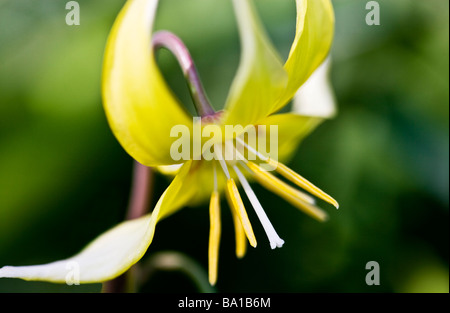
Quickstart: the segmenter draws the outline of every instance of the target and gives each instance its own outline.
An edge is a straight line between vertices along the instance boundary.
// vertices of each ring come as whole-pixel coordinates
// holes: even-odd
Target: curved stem
[[[202,117],[212,115],[216,112],[211,106],[205,92],[192,58],[187,48],[179,37],[168,31],[160,31],[153,34],[152,45],[155,51],[160,48],[166,48],[176,57],[185,77],[198,114]]]

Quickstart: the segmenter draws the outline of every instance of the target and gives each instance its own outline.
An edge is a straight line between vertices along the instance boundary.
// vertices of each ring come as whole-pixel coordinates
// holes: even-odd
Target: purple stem
[[[152,45],[155,51],[160,48],[166,48],[176,57],[185,77],[198,114],[202,117],[212,115],[216,112],[212,108],[204,90],[203,86],[199,77],[198,72],[191,56],[187,48],[179,37],[168,31],[159,31],[153,34]]]
[[[135,161],[134,165],[133,174],[133,180],[131,188],[131,194],[127,212],[127,218],[128,220],[137,218],[145,215],[149,207],[151,199],[151,192],[153,184],[153,172],[152,168],[143,165],[136,161]]]

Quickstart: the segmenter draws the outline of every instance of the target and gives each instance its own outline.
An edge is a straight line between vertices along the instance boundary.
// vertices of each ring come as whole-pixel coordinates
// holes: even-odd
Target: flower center
[[[201,119],[202,123],[205,124],[219,124],[224,115],[225,111],[221,110],[212,114],[202,116]]]
[[[295,206],[318,220],[323,221],[327,219],[327,214],[315,205],[315,199],[311,196],[291,186],[273,175],[261,166],[254,162],[247,160],[239,150],[234,145],[232,140],[227,140],[224,145],[218,144],[214,145],[215,158],[218,162],[226,178],[226,195],[233,214],[238,217],[238,220],[243,231],[252,246],[256,247],[256,240],[242,200],[235,182],[235,178],[237,179],[244,190],[262,225],[269,240],[271,248],[281,247],[284,243],[275,230],[261,204],[242,171],[243,170],[255,178],[261,185],[282,197]],[[236,142],[241,144],[250,153],[257,156],[261,164],[269,165],[280,174],[298,186],[330,203],[338,207],[337,202],[332,198],[298,174],[288,168],[284,165],[265,156],[242,140],[238,138]],[[215,188],[214,192],[217,192],[217,183],[215,183]],[[239,256],[243,251],[238,251]],[[215,181],[218,177],[215,173]],[[240,233],[237,229],[236,234]]]
[[[218,182],[217,167],[221,168],[226,180],[225,194],[232,212],[236,236],[236,253],[238,257],[243,257],[246,251],[247,238],[251,246],[256,247],[257,243],[251,224],[237,186],[235,180],[239,182],[261,223],[268,238],[272,249],[283,246],[284,240],[279,237],[261,204],[242,171],[247,173],[264,187],[282,197],[294,206],[322,222],[327,219],[327,214],[315,205],[315,199],[308,194],[295,188],[273,175],[269,171],[275,171],[292,183],[313,195],[322,199],[339,208],[335,200],[291,169],[277,161],[277,157],[268,156],[249,138],[255,138],[262,134],[267,134],[266,129],[253,128],[253,134],[248,128],[237,130],[233,126],[231,136],[226,129],[231,125],[223,125],[225,129],[224,136],[220,133],[222,129],[221,125],[224,115],[223,111],[215,112],[208,99],[191,56],[182,41],[175,35],[166,31],[161,31],[154,34],[152,41],[153,49],[165,48],[171,51],[177,59],[184,74],[195,106],[200,118],[193,117],[201,123],[194,123],[194,128],[201,132],[201,138],[205,130],[213,137],[206,141],[211,144],[205,148],[195,146],[193,159],[212,162],[214,171],[214,186],[210,201],[210,211],[209,268],[210,283],[214,284],[217,278],[218,251],[221,231],[220,218],[220,196],[218,188]],[[278,141],[267,138],[263,140],[276,145]],[[243,133],[247,133],[247,142],[243,140]],[[203,143],[202,139],[197,138],[194,143]],[[220,134],[214,138],[216,133]]]

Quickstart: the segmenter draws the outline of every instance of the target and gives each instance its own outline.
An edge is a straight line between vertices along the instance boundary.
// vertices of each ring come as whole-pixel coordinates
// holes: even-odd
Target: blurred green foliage
[[[270,250],[256,216],[249,212],[259,242],[258,249],[251,249],[242,261],[234,257],[234,235],[231,217],[224,204],[222,239],[217,290],[229,292],[448,292],[449,270],[448,208],[449,204],[449,3],[445,0],[380,0],[381,26],[365,25],[365,0],[335,0],[336,34],[332,52],[333,68],[331,77],[339,108],[338,117],[325,123],[302,144],[290,166],[334,196],[342,204],[338,212],[321,202],[331,215],[330,221],[322,224],[310,219],[277,197],[255,185],[255,190],[277,230],[286,243],[282,249]],[[0,265],[28,265],[53,261],[73,255],[97,235],[123,220],[129,195],[132,161],[112,135],[103,112],[100,90],[103,51],[109,30],[125,0],[80,0],[81,26],[68,26],[65,22],[65,0],[0,0]],[[222,108],[239,61],[239,40],[230,1],[181,0],[161,0],[156,27],[175,31],[191,50],[214,107]],[[209,225],[208,209],[204,207],[185,209],[158,225],[155,238],[146,257],[160,251],[176,249],[206,268]],[[257,5],[268,32],[283,57],[287,56],[295,28],[295,1],[257,0]],[[0,279],[0,292],[100,292],[101,285],[70,286],[8,279]],[[181,273],[160,272],[153,274],[142,290],[152,292],[195,291],[195,284]],[[158,61],[175,94],[189,107],[189,94],[177,64],[168,53],[161,52]],[[382,283],[378,286],[366,286],[366,263],[373,260],[380,264]],[[153,203],[169,183],[166,178],[157,175]]]

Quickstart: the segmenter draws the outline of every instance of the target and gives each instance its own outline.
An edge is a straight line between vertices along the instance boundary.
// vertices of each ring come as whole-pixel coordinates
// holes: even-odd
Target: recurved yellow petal
[[[296,0],[297,8],[296,34],[287,60],[284,67],[288,74],[289,78],[287,87],[281,98],[278,101],[273,111],[276,111],[283,107],[292,98],[299,88],[309,77],[324,60],[328,54],[331,46],[334,32],[334,11],[330,0]]]
[[[104,58],[102,90],[104,107],[109,124],[116,137],[123,147],[131,156],[142,164],[149,166],[165,165],[177,163],[170,157],[170,146],[177,138],[170,137],[170,131],[174,125],[186,125],[190,130],[192,126],[192,120],[178,102],[165,82],[157,66],[151,44],[151,38],[153,23],[158,2],[157,0],[128,0],[115,22],[108,40]]]
[[[191,166],[190,160],[182,168],[179,173],[161,197],[152,213],[137,219],[124,222],[105,232],[87,246],[79,253],[71,258],[42,265],[24,266],[17,267],[7,266],[0,268],[0,278],[20,278],[25,280],[44,281],[73,284],[103,282],[114,278],[123,273],[142,258],[152,241],[156,225],[159,220],[173,213],[180,208],[182,204],[178,198],[183,194],[186,186],[193,183],[186,179]]]
[[[273,111],[273,107],[285,88],[287,83],[287,75],[284,69],[280,58],[268,38],[258,17],[253,4],[252,0],[234,0],[233,2],[241,39],[241,60],[238,70],[231,87],[226,104],[225,109],[228,112],[224,124],[245,126],[253,124]]]

